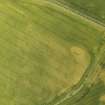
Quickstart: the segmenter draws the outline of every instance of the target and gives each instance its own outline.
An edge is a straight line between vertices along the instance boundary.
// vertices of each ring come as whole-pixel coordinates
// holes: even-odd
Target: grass
[[[95,24],[91,21],[89,21],[74,13],[61,7],[56,4],[54,4],[50,1],[42,1],[38,0],[34,1],[33,0],[19,1],[15,2],[14,0],[4,0],[6,1],[1,0],[0,3],[0,94],[0,105],[40,105],[49,102],[54,99],[54,97],[63,93],[69,88],[71,89],[74,85],[78,84],[80,80],[89,66],[96,61],[99,56],[101,49],[102,44],[103,46],[103,34],[104,28]]]

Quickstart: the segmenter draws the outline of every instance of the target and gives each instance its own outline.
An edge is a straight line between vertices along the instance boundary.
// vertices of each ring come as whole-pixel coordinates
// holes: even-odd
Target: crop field
[[[70,6],[72,2],[80,4],[82,7],[82,0],[72,1],[74,0],[62,0],[62,3],[58,0],[0,0],[0,105],[105,105],[105,53],[105,27],[102,25],[75,12],[70,8],[66,8],[66,6]],[[93,14],[92,19],[94,16],[99,17],[94,19],[101,20],[99,13],[105,10],[101,8],[97,14],[92,13],[94,11],[88,11],[89,15]],[[75,8],[75,5],[73,8],[83,13],[81,9]],[[98,8],[98,2],[96,2],[96,8]],[[94,0],[93,4],[95,5],[95,0]],[[100,21],[104,23],[104,20]],[[85,11],[85,9],[82,10]]]

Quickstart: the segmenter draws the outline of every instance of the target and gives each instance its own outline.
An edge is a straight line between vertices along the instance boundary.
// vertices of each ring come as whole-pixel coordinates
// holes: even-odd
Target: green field
[[[51,0],[5,0],[0,0],[0,105],[104,105],[104,98],[105,88],[104,67],[102,68],[99,63],[103,64],[104,58],[103,60],[104,53],[105,43],[104,34],[105,28],[102,26],[84,17],[77,14],[69,9],[67,9],[61,5],[57,4],[57,3]],[[82,0],[78,1],[80,4]],[[83,101],[81,99],[84,97]],[[94,95],[96,96],[94,99]]]
[[[73,8],[79,11],[84,14],[86,14],[86,15],[91,17],[95,19],[96,22],[97,20],[100,21],[100,22],[105,24],[105,0],[55,0],[61,2],[66,6]]]

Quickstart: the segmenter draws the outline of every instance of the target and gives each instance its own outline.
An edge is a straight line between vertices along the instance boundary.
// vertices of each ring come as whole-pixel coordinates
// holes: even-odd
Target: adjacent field
[[[86,75],[84,75],[89,73],[90,79],[86,80],[86,85],[91,82],[91,79],[94,68],[100,60],[103,49],[102,49],[104,42],[103,38],[104,28],[99,25],[80,16],[50,1],[32,0],[19,1],[15,2],[14,0],[4,0],[6,1],[1,0],[0,3],[0,104],[3,105],[43,105],[44,103],[48,103],[53,102],[56,96],[59,96],[66,92],[67,88],[68,89],[72,90],[73,87],[78,84],[78,86],[86,79]],[[65,103],[61,103],[61,105],[69,105],[68,101]],[[74,99],[70,102],[74,105]],[[95,90],[93,86],[94,92]],[[54,105],[56,105],[56,101]],[[81,104],[76,104],[79,105]]]
[[[77,10],[86,15],[94,18],[94,19],[99,21],[105,24],[105,0],[55,0],[61,2],[67,6],[71,7]]]

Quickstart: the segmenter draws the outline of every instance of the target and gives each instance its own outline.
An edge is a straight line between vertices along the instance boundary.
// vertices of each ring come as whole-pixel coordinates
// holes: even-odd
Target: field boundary
[[[55,1],[56,4],[57,2],[57,4],[62,6],[66,9],[71,9],[69,10],[80,16],[92,21],[97,24],[100,25],[105,28],[105,24],[91,16],[85,14],[74,8],[73,9],[73,5],[71,4],[69,4],[69,6],[65,4],[67,3],[64,4],[60,3],[62,2],[58,0],[59,1]]]

